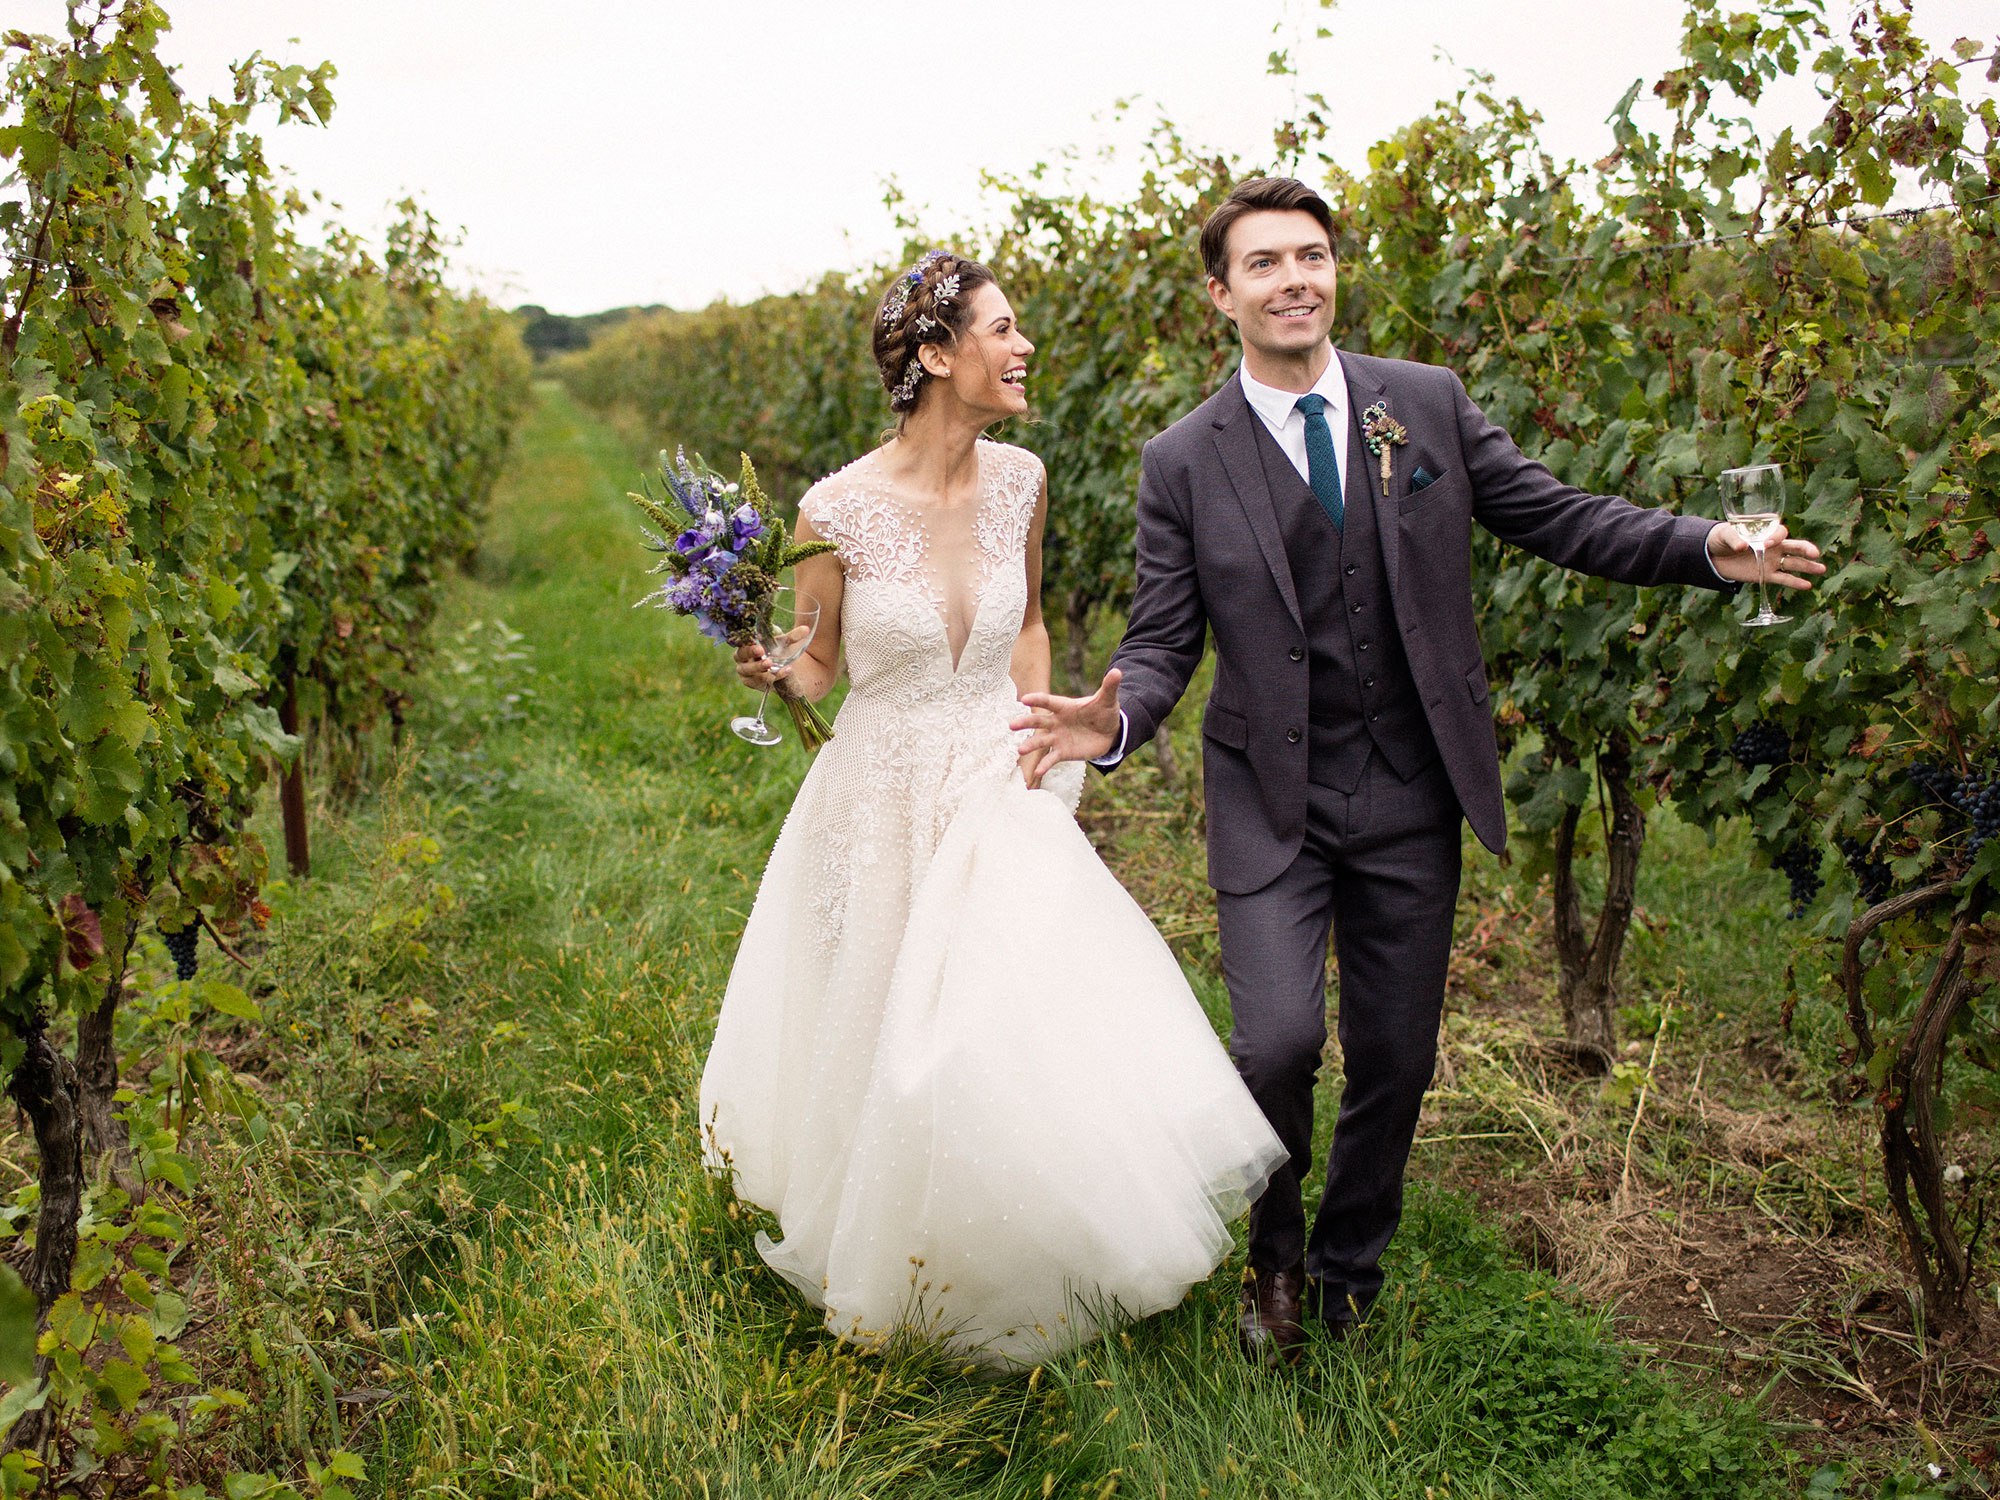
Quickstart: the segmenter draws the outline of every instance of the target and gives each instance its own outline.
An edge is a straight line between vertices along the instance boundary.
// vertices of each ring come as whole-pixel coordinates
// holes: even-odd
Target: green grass
[[[1301,1371],[1276,1378],[1250,1371],[1233,1349],[1234,1258],[1180,1308],[1030,1376],[990,1382],[916,1347],[865,1358],[841,1350],[754,1256],[751,1217],[699,1169],[692,1100],[713,1016],[763,860],[806,763],[795,747],[758,754],[719,730],[742,702],[715,648],[661,613],[628,607],[643,588],[626,447],[552,389],[544,389],[497,499],[479,576],[455,585],[439,632],[448,642],[401,774],[324,844],[314,880],[286,894],[274,947],[273,1025],[320,1061],[285,1087],[314,1103],[292,1129],[364,1152],[377,1176],[409,1168],[393,1269],[326,1252],[361,1320],[349,1353],[395,1396],[365,1434],[372,1486],[387,1496],[895,1496],[1733,1497],[1782,1493],[1785,1467],[1747,1407],[1683,1387],[1617,1342],[1605,1319],[1514,1262],[1461,1196],[1420,1186],[1391,1257],[1389,1290],[1365,1339],[1315,1346]],[[366,1242],[362,1215],[342,1183],[321,1182],[322,1220]],[[519,634],[525,664],[503,661],[492,620]],[[1212,1011],[1220,995],[1212,974],[1195,974]]]

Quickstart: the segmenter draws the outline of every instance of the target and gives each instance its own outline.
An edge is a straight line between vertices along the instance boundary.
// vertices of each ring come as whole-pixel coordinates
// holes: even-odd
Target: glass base
[[[760,746],[773,746],[782,742],[783,736],[778,730],[771,726],[760,716],[738,716],[730,721],[730,729],[742,739]]]
[[[1742,622],[1744,628],[1758,628],[1787,622],[1789,618],[1767,608]]]

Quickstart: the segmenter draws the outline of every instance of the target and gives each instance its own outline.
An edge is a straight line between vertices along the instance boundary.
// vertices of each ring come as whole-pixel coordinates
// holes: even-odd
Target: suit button
[[[1302,647],[1295,646],[1289,650],[1289,657],[1291,661],[1296,662],[1303,661],[1305,653]]]
[[[1363,612],[1364,604],[1360,603],[1355,603],[1351,608],[1351,612],[1357,615]]]
[[[1375,684],[1375,679],[1371,676],[1365,678],[1363,682],[1364,688],[1372,688]]]
[[[1353,576],[1357,570],[1357,565],[1350,564],[1345,566],[1344,573],[1347,576]]]
[[[1380,717],[1379,712],[1369,714],[1369,723],[1378,722]]]
[[[1367,651],[1370,647],[1370,642],[1365,639],[1358,643],[1358,650],[1363,651]]]
[[[1289,743],[1295,744],[1299,743],[1302,737],[1301,732],[1297,727],[1287,729],[1286,738]]]

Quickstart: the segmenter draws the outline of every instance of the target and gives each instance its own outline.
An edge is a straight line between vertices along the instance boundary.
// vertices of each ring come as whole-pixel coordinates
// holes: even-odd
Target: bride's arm
[[[766,664],[764,648],[754,642],[738,649],[736,656],[738,674],[749,688],[761,690],[780,680],[787,682],[789,691],[809,700],[818,700],[831,690],[839,675],[841,656],[841,609],[844,575],[838,553],[828,552],[806,559],[795,567],[793,585],[800,599],[811,598],[821,605],[816,630],[807,650],[788,666],[773,670]],[[793,535],[797,541],[824,540],[803,511],[799,513]]]
[[[1051,678],[1051,649],[1041,605],[1042,561],[1042,540],[1048,505],[1047,475],[1044,469],[1040,479],[1040,489],[1026,544],[1026,568],[1027,600],[1021,628],[1012,652],[1010,674],[1018,695],[1048,692]]]

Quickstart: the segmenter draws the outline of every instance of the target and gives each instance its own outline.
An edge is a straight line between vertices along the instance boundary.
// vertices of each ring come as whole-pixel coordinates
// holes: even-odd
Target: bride
[[[759,1235],[761,1255],[818,1308],[834,1334],[871,1348],[907,1332],[994,1367],[1031,1365],[1098,1334],[1109,1319],[1141,1317],[1173,1305],[1229,1251],[1231,1221],[1260,1190],[1283,1150],[1223,1051],[1163,940],[1098,858],[1073,818],[1083,767],[1065,763],[1032,787],[1010,726],[1021,694],[1048,689],[1051,652],[1038,601],[1047,480],[1033,454],[980,437],[989,425],[1024,413],[1028,342],[990,270],[937,250],[894,282],[878,308],[872,344],[897,427],[887,442],[814,485],[800,501],[798,535],[838,544],[797,568],[796,589],[821,605],[809,651],[779,670],[752,644],[737,653],[744,682],[822,697],[846,660],[852,687],[781,831],[745,930],[700,1088],[705,1155],[745,1200],[775,1215],[781,1238]]]

